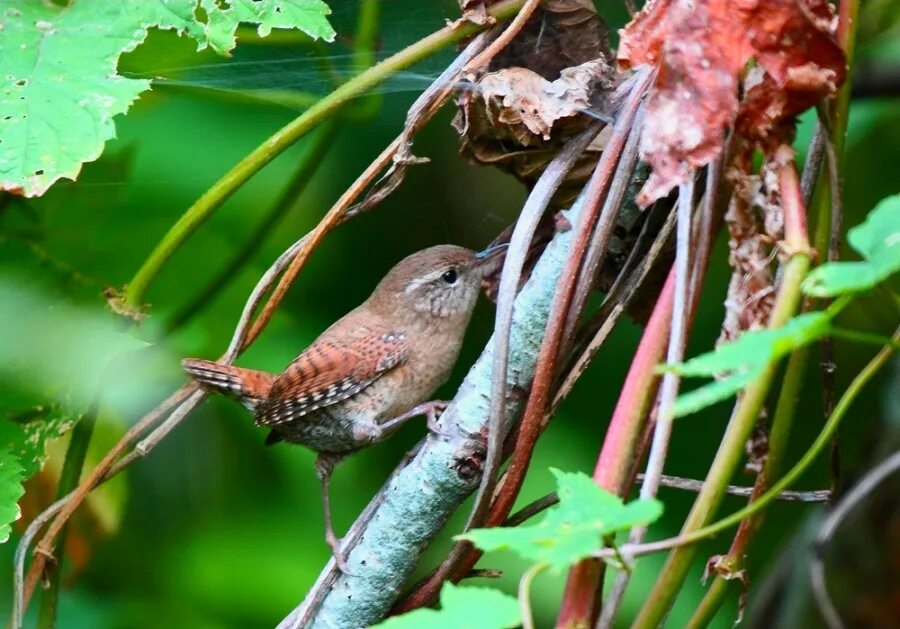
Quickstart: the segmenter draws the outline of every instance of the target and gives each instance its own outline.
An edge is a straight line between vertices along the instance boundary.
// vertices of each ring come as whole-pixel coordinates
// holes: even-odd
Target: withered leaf
[[[833,38],[835,23],[832,6],[824,0],[657,0],[649,3],[623,31],[618,57],[622,66],[656,65],[658,74],[649,102],[641,149],[643,159],[652,165],[654,172],[638,198],[642,206],[651,203],[688,178],[693,170],[721,154],[725,129],[738,117],[738,76],[749,60],[755,58],[761,71],[755,76],[748,76],[747,98],[741,105],[736,131],[771,150],[792,133],[792,118],[822,97],[833,93],[846,77],[844,54]]]
[[[510,139],[525,147],[540,146],[551,138],[551,131],[557,123],[565,125],[566,121],[591,107],[591,95],[597,84],[605,82],[608,67],[604,61],[592,61],[576,67],[564,69],[560,78],[551,82],[529,69],[516,67],[504,69],[485,75],[478,84],[478,88],[460,100],[463,117],[463,131],[480,135],[491,128],[496,139]]]

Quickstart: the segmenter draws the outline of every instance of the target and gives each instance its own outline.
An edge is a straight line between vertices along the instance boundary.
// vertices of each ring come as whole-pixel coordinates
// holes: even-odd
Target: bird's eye
[[[456,283],[458,276],[456,269],[449,269],[443,273],[441,277],[446,283],[451,285]]]

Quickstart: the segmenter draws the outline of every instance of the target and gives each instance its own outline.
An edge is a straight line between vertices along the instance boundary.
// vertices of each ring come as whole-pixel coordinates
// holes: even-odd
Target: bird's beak
[[[508,243],[502,243],[487,248],[475,254],[476,266],[479,266],[494,258],[499,254],[505,251],[508,247]]]

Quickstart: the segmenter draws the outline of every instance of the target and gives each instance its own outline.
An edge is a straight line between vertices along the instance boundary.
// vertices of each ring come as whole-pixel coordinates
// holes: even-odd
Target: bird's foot
[[[437,437],[448,438],[454,436],[443,429],[439,422],[440,417],[450,404],[449,401],[434,400],[420,405],[426,417],[426,424],[429,431]]]
[[[351,572],[342,551],[343,539],[336,537],[333,532],[329,531],[326,534],[326,541],[331,549],[336,565],[340,572],[346,576],[353,577],[357,576]]]

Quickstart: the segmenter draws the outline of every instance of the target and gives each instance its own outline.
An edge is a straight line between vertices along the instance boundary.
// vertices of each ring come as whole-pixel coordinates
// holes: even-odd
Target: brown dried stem
[[[513,20],[498,38],[489,46],[465,65],[464,72],[468,73],[474,72],[488,65],[492,59],[508,45],[512,41],[525,25],[540,4],[542,0],[526,0]]]

